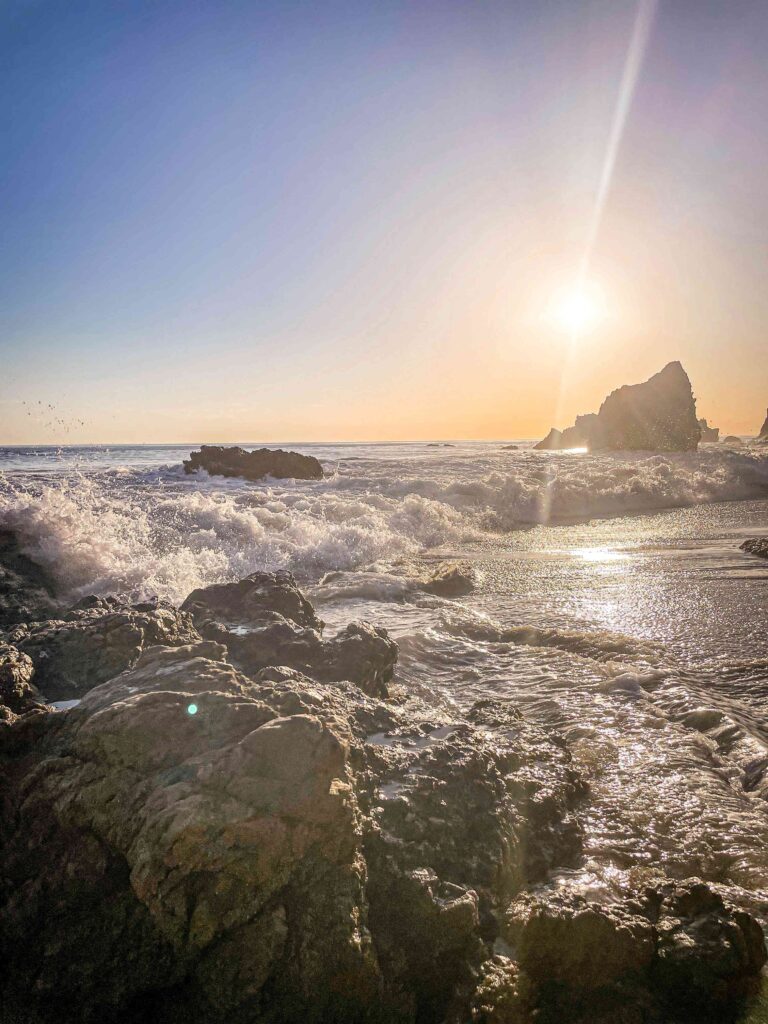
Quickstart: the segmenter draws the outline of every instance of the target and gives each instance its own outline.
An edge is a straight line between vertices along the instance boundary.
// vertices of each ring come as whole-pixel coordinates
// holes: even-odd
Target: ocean
[[[590,782],[586,854],[580,868],[549,880],[548,884],[576,886],[596,899],[608,898],[631,881],[661,870],[675,877],[701,876],[761,917],[768,919],[768,821],[762,777],[768,758],[768,562],[738,550],[744,538],[768,535],[768,451],[717,443],[686,454],[535,452],[527,440],[490,442],[284,445],[322,460],[325,480],[251,482],[185,475],[180,462],[195,445],[1,448],[0,453],[0,526],[15,530],[28,553],[49,568],[71,601],[90,593],[182,601],[195,586],[239,578],[256,569],[291,569],[331,630],[361,617],[388,628],[401,648],[395,684],[431,700],[448,714],[483,696],[504,697],[546,729],[557,730]],[[471,564],[476,588],[466,597],[442,598],[424,592],[420,583],[445,561]]]

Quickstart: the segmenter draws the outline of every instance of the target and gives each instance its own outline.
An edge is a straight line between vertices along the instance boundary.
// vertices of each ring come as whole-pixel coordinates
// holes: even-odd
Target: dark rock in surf
[[[747,540],[740,545],[740,549],[750,554],[763,558],[768,558],[768,538],[754,538]]]
[[[300,626],[320,631],[324,625],[316,614],[312,605],[302,594],[290,572],[283,570],[275,572],[256,572],[236,582],[224,584],[217,584],[194,590],[181,605],[181,610],[190,613],[195,621],[199,623],[211,620],[228,625],[255,626],[279,619],[287,619]]]
[[[756,439],[757,442],[763,444],[768,444],[768,411],[767,409],[766,417],[759,434]]]
[[[224,645],[233,664],[250,676],[270,666],[287,666],[322,682],[351,681],[370,696],[387,696],[387,684],[392,678],[397,657],[397,647],[385,630],[363,622],[353,622],[331,639],[322,637],[323,624],[289,572],[282,571],[275,573],[255,573],[237,583],[211,586],[194,591],[184,602],[182,609],[191,613],[202,636]]]
[[[724,443],[739,445],[744,445],[743,439],[737,436],[733,435],[729,435],[720,440]]]
[[[568,449],[585,447],[591,450],[632,450],[681,451],[696,450],[701,437],[701,429],[696,416],[695,401],[688,376],[679,362],[672,362],[644,383],[622,387],[612,392],[603,402],[598,413],[576,417],[575,425],[561,432],[554,429],[534,447],[541,449]]]
[[[12,645],[0,642],[0,723],[12,721],[16,716],[24,714],[28,711],[44,707],[41,697],[33,683],[34,667],[31,659]]]
[[[59,606],[55,598],[55,589],[53,580],[49,573],[24,552],[16,535],[10,530],[0,530],[0,629],[7,628],[22,622],[41,621],[57,613]]]
[[[519,446],[515,444],[507,444],[509,445],[504,445],[502,446],[502,450],[518,450]]]
[[[14,756],[3,746],[0,888],[0,995],[5,1010],[63,1024],[104,1019],[147,1019],[204,1024],[306,1020],[425,1022],[466,1018],[467,1006],[497,930],[496,914],[526,881],[540,879],[563,854],[580,849],[572,810],[581,792],[566,751],[501,702],[479,705],[464,723],[442,723],[371,700],[348,684],[319,684],[285,668],[269,668],[250,681],[222,659],[223,649],[213,642],[145,651],[133,668],[89,692],[74,711],[38,717],[34,739],[24,718],[4,732],[16,731]]]
[[[280,449],[274,450],[263,448],[249,452],[239,447],[230,447],[202,445],[200,451],[192,451],[189,459],[183,461],[184,471],[189,474],[202,469],[213,475],[228,477],[237,477],[256,482],[266,477],[316,480],[324,478],[321,463],[314,457]]]
[[[8,634],[8,638],[22,653],[30,658],[35,668],[35,684],[48,700],[63,700],[81,697],[85,693],[133,665],[143,650],[157,644],[172,646],[187,644],[200,639],[190,616],[162,603],[128,605],[115,598],[88,597],[76,604],[64,618],[18,626]]]
[[[709,443],[717,442],[719,439],[719,428],[715,427],[710,427],[707,422],[706,418],[700,418],[698,422],[701,429],[701,441]]]
[[[448,563],[439,567],[423,585],[422,589],[429,593],[444,597],[450,597],[465,596],[474,590],[476,583],[474,569],[467,563]]]

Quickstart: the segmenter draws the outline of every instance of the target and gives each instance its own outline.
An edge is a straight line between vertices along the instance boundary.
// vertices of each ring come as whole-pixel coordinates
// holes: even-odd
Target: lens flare
[[[197,714],[198,710],[198,706],[194,703],[190,703],[187,708],[187,713],[193,716]]]

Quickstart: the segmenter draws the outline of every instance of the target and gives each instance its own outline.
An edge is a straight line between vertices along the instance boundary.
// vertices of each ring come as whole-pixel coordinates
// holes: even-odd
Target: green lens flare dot
[[[198,710],[198,706],[194,703],[190,703],[187,708],[188,715],[195,715]]]

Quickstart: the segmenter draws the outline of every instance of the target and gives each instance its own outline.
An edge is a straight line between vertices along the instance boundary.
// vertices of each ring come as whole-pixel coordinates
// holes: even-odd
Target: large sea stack
[[[561,432],[553,428],[547,436],[534,447],[540,449],[566,449],[584,447],[590,450],[635,450],[680,451],[696,450],[701,438],[701,428],[696,416],[696,407],[689,379],[679,360],[668,364],[664,369],[641,384],[624,386],[612,392],[603,402],[598,413],[576,417],[575,425]]]
[[[240,447],[230,447],[202,445],[200,451],[191,451],[189,459],[183,462],[185,472],[189,474],[201,469],[206,470],[209,474],[227,477],[238,477],[255,482],[269,476],[276,478],[290,478],[311,480],[323,478],[322,466],[315,457],[280,449],[274,450],[263,448],[248,452]]]
[[[764,444],[768,444],[768,409],[766,412],[766,418],[761,429],[760,433],[756,439],[758,443]]]

